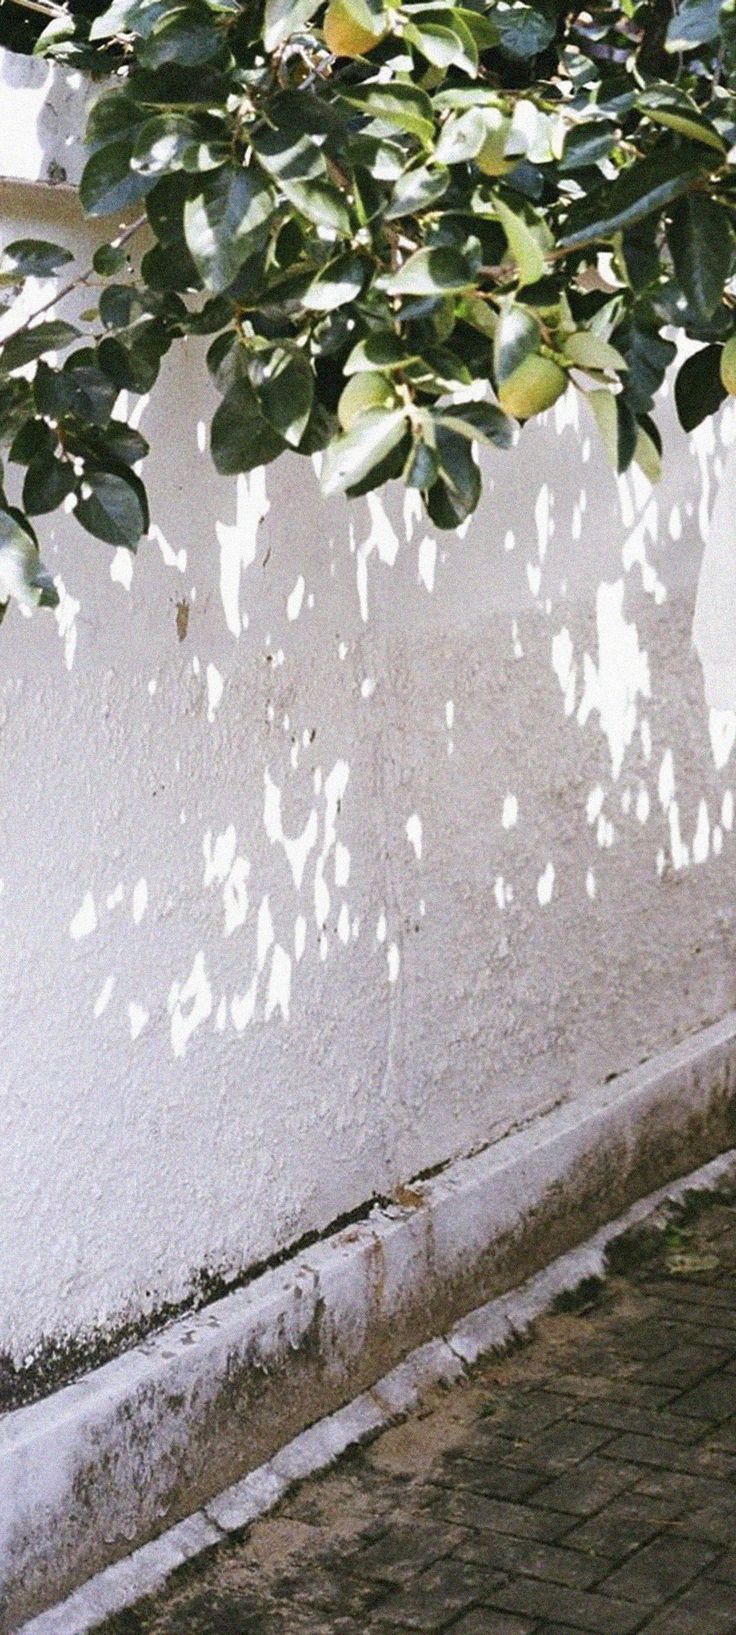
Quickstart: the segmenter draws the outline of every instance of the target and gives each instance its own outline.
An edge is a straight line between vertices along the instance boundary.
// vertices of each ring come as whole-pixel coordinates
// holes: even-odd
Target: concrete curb
[[[72,1624],[78,1597],[98,1597],[124,1593],[104,1586],[134,1584],[127,1601],[146,1593],[146,1572],[161,1575],[277,1500],[286,1487],[411,1406],[426,1382],[455,1377],[480,1354],[505,1342],[518,1325],[521,1294],[498,1300],[546,1265],[549,1269],[523,1292],[531,1317],[602,1251],[596,1237],[568,1274],[553,1262],[645,1196],[647,1213],[668,1193],[667,1182],[733,1147],[736,1136],[736,1015],[732,1014],[645,1065],[539,1119],[536,1124],[412,1187],[415,1204],[374,1211],[368,1220],[335,1233],[281,1266],[46,1399],[0,1421],[0,1628],[8,1632],[97,1573],[94,1582],[60,1608],[27,1625],[27,1635],[68,1635],[93,1623]]]
[[[578,1249],[567,1253],[516,1291],[484,1305],[457,1324],[450,1334],[419,1348],[367,1392],[298,1436],[271,1460],[208,1503],[205,1508],[91,1580],[63,1602],[25,1624],[17,1635],[86,1635],[109,1617],[162,1588],[172,1571],[270,1512],[297,1483],[328,1468],[348,1448],[358,1446],[418,1407],[431,1389],[463,1378],[484,1355],[500,1351],[524,1334],[561,1293],[575,1289],[585,1279],[607,1275],[606,1249],[613,1240],[643,1221],[665,1227],[673,1205],[687,1193],[713,1191],[727,1180],[736,1186],[736,1153],[736,1148],[700,1170],[644,1199]]]

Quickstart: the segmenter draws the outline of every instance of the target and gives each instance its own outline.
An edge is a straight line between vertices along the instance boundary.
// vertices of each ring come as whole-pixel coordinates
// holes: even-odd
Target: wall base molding
[[[428,1385],[460,1376],[482,1353],[502,1345],[549,1304],[557,1292],[602,1269],[609,1238],[690,1187],[714,1187],[732,1168],[736,1138],[736,1013],[646,1063],[540,1118],[536,1123],[412,1188],[412,1206],[377,1209],[363,1222],[342,1229],[241,1289],[167,1329],[37,1404],[9,1414],[0,1423],[0,1630],[28,1635],[76,1635],[159,1584],[168,1571],[275,1504],[289,1486],[409,1409]]]

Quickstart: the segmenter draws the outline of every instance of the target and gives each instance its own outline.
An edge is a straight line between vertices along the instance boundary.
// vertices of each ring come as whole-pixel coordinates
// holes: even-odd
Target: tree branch
[[[0,348],[8,341],[32,328],[35,321],[51,308],[57,305],[71,293],[86,284],[94,272],[94,267],[90,266],[55,292],[44,302],[18,327],[0,338]],[[143,215],[111,241],[114,248],[121,248],[147,224],[148,218]]]

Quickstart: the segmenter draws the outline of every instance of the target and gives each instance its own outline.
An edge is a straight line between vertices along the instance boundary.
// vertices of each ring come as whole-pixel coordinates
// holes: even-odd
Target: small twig
[[[7,342],[31,328],[36,320],[52,307],[56,306],[70,294],[87,283],[94,272],[94,267],[90,266],[55,292],[43,303],[18,327],[0,338],[0,347],[4,346]],[[121,248],[147,224],[148,217],[143,215],[111,241],[114,248]]]
[[[43,0],[0,0],[0,3],[11,3],[21,8],[35,12],[54,19],[61,17],[70,17],[71,15],[65,6],[53,4],[53,0],[48,0],[48,4]]]

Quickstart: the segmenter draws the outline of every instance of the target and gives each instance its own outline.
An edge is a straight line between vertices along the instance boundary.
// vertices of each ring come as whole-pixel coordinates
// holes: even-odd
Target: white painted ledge
[[[233,1496],[214,1505],[214,1496],[257,1471],[256,1491],[306,1473],[304,1461],[330,1453],[330,1428],[311,1431],[298,1456],[281,1450],[306,1428],[370,1390],[365,1430],[406,1404],[407,1377],[414,1392],[439,1366],[458,1370],[495,1341],[496,1324],[514,1321],[496,1299],[577,1245],[640,1199],[736,1144],[736,1013],[653,1060],[551,1113],[532,1126],[414,1186],[419,1204],[374,1211],[366,1221],[335,1233],[293,1259],[48,1398],[0,1421],[0,1604],[5,1606],[3,1631],[12,1630],[87,1579],[207,1505],[211,1522],[224,1528],[232,1518]],[[426,1344],[452,1331],[451,1344],[438,1350]],[[408,1376],[393,1372],[416,1349]],[[491,1316],[476,1309],[493,1299]]]

